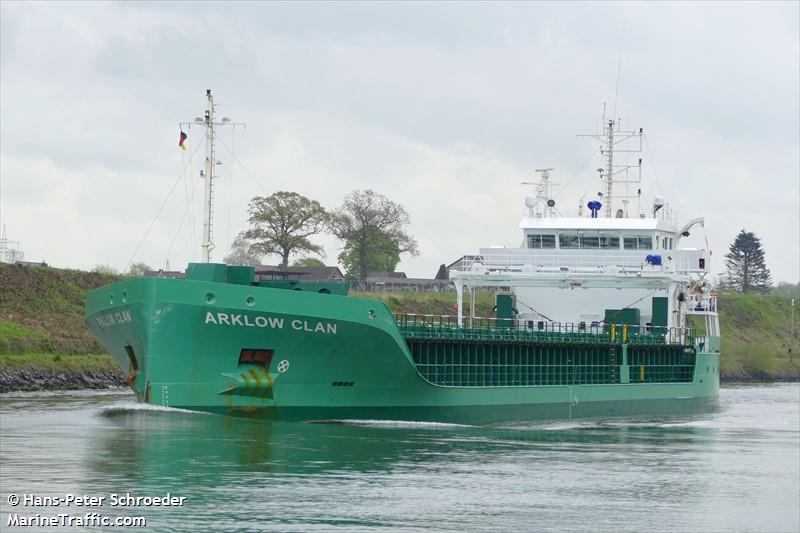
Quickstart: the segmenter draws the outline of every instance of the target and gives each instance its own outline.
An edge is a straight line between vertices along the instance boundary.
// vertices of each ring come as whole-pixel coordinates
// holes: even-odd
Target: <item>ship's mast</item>
[[[208,106],[204,118],[204,123],[206,127],[206,148],[205,171],[204,212],[203,224],[202,259],[203,262],[210,262],[213,246],[212,239],[213,203],[213,185],[215,164],[214,107],[213,97],[210,89],[206,91]]]
[[[604,105],[603,122],[603,133],[597,134],[578,135],[594,138],[601,143],[600,153],[605,157],[605,168],[598,169],[605,186],[603,202],[605,206],[605,217],[610,218],[615,216],[614,211],[614,183],[622,184],[641,183],[641,171],[642,159],[639,157],[637,164],[623,164],[615,163],[614,156],[615,152],[632,153],[639,153],[642,149],[643,128],[636,131],[621,131],[620,126],[620,120],[607,119]],[[638,146],[629,149],[629,139],[638,139]],[[625,205],[628,199],[628,194],[623,194],[619,196]],[[636,169],[636,175],[632,179],[629,174],[630,169]],[[625,143],[625,150],[616,146]]]
[[[246,124],[239,122],[232,122],[228,117],[223,117],[220,122],[215,122],[215,106],[212,93],[210,89],[206,90],[207,101],[207,109],[203,117],[195,118],[194,124],[201,124],[206,127],[205,142],[206,153],[204,169],[200,172],[205,181],[204,194],[203,240],[201,244],[202,262],[210,262],[214,246],[212,238],[213,232],[214,198],[214,182],[216,165],[221,164],[216,159],[216,144],[215,139],[216,127],[226,125],[238,126]],[[188,123],[180,123],[182,125],[192,126]]]
[[[614,121],[610,120],[606,122],[605,115],[603,120],[607,138],[606,145],[605,154],[607,158],[605,174],[606,187],[605,196],[607,205],[606,216],[608,218],[612,217],[613,205],[612,206],[613,194],[613,176],[614,134]],[[603,149],[601,149],[601,153],[603,153]]]

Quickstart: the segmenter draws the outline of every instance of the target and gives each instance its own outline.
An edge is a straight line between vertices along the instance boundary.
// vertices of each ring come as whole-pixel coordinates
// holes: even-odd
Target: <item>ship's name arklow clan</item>
[[[285,324],[288,324],[293,330],[319,333],[337,335],[337,325],[329,322],[301,320],[296,319],[286,322],[284,318],[271,317],[258,315],[254,316],[244,314],[240,314],[217,312],[218,313],[207,312],[205,318],[205,324],[266,328],[279,329],[284,329]]]
[[[123,310],[118,312],[108,313],[94,319],[100,328],[104,329],[108,327],[130,322],[132,322],[130,311],[126,310]]]

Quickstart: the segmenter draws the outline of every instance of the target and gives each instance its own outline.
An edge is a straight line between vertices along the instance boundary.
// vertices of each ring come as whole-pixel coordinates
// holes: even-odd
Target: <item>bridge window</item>
[[[605,235],[601,234],[599,237],[599,247],[606,249],[619,249],[619,241],[620,239],[618,235]]]
[[[576,249],[580,248],[580,236],[576,233],[559,233],[559,247],[562,249]]]
[[[559,233],[559,246],[563,249],[619,249],[619,236],[615,234],[589,233],[565,233]]]
[[[528,248],[537,249],[555,249],[555,235],[541,234],[529,234],[528,237]]]
[[[624,249],[629,250],[653,250],[653,240],[652,236],[625,236],[623,240]]]

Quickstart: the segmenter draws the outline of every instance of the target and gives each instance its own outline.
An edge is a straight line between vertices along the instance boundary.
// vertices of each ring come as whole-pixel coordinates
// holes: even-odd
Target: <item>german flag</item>
[[[188,136],[185,132],[181,131],[180,132],[179,141],[178,145],[180,149],[185,151],[186,149],[185,142],[188,137]]]

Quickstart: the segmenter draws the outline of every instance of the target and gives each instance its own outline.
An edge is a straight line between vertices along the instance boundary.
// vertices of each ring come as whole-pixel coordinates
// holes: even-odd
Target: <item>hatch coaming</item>
[[[474,319],[469,326],[459,326],[454,318],[407,314],[396,316],[399,328],[410,350],[417,370],[425,380],[435,385],[451,387],[524,387],[539,386],[692,383],[695,379],[697,348],[693,330],[685,328],[653,327],[621,324],[591,325],[583,323],[553,323],[483,319]]]

